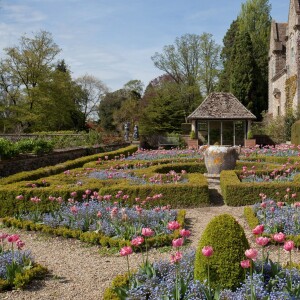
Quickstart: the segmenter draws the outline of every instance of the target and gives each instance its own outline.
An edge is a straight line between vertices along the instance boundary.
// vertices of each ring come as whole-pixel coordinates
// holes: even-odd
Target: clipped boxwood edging
[[[300,194],[298,193],[300,190],[300,176],[296,175],[293,181],[289,182],[255,182],[249,183],[241,182],[238,177],[239,171],[230,170],[228,171],[222,171],[220,175],[220,179],[221,189],[225,204],[229,206],[242,206],[255,204],[260,193],[266,194],[270,198],[276,198],[276,192],[280,192],[284,195],[286,193],[286,189],[290,188],[293,193],[297,193],[297,198],[292,200],[295,201],[300,200]],[[260,173],[257,170],[256,173]]]
[[[257,217],[256,218],[255,213],[252,207],[245,207],[244,210],[244,216],[251,230],[255,228],[258,224],[259,226],[259,221]],[[299,248],[300,248],[300,235],[286,235],[286,240],[290,240],[294,241],[296,247]],[[272,238],[272,234],[269,234],[263,233],[263,236],[270,237],[268,238]],[[275,242],[271,239],[271,243],[275,244]]]
[[[80,230],[75,230],[64,227],[53,228],[47,225],[42,224],[27,220],[22,221],[12,217],[6,217],[2,219],[3,225],[7,227],[14,227],[27,230],[28,231],[41,231],[45,233],[58,236],[62,236],[66,238],[75,238],[81,241],[105,247],[115,247],[119,248],[130,245],[130,241],[106,236],[100,233],[92,232],[84,232]],[[179,210],[176,219],[181,226],[180,229],[176,230],[171,234],[166,234],[158,236],[147,238],[147,244],[149,248],[165,246],[170,244],[172,240],[180,236],[179,230],[182,229],[185,223],[186,210]]]
[[[13,289],[14,288],[18,289],[22,289],[26,287],[32,280],[39,279],[43,279],[49,272],[47,268],[39,264],[34,264],[32,268],[26,270],[22,273],[17,273],[13,283],[13,285],[10,285],[7,280],[0,279],[0,291],[4,291]]]
[[[110,286],[111,287],[106,288],[104,292],[103,299],[104,300],[120,300],[120,298],[114,290],[117,287],[122,287],[126,286],[129,282],[129,280],[128,273],[124,274],[121,274],[116,276],[113,280]]]

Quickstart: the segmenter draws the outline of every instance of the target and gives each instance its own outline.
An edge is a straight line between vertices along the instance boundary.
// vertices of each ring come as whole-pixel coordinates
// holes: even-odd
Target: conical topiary
[[[243,229],[240,225],[231,215],[224,214],[214,217],[207,226],[199,242],[195,260],[194,276],[195,280],[199,280],[203,283],[207,278],[207,270],[208,262],[209,260],[210,272],[210,286],[213,288],[218,288],[216,287],[233,289],[237,287],[244,278],[244,272],[239,263],[244,259],[245,250],[249,249],[249,244]],[[202,253],[203,246],[212,246],[213,250],[213,255],[207,259]]]

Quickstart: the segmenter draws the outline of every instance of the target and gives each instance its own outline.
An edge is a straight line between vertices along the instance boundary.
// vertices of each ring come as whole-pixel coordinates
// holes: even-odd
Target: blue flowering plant
[[[272,171],[268,171],[264,174],[255,170],[255,166],[254,166],[250,169],[246,168],[248,167],[243,165],[242,172],[239,177],[242,182],[290,182],[294,180],[295,175],[299,174],[298,165],[298,163],[297,163],[293,165],[289,165],[285,164]]]
[[[25,272],[25,270],[30,269],[33,264],[33,259],[31,255],[30,251],[24,251],[22,250],[25,245],[25,243],[20,239],[19,235],[15,234],[10,235],[5,233],[0,233],[0,279],[7,282],[8,286],[13,286],[16,276]]]
[[[272,234],[276,233],[281,232],[287,235],[300,235],[300,203],[291,201],[296,197],[296,193],[291,193],[288,187],[287,192],[284,196],[284,201],[280,201],[280,195],[277,200],[268,199],[265,194],[261,194],[262,202],[255,204],[253,208],[254,213],[257,218],[259,223],[264,225],[264,232],[267,234]]]
[[[106,195],[102,196],[97,193],[90,190],[86,190],[81,201],[76,201],[77,193],[72,192],[68,202],[62,202],[62,198],[49,197],[49,201],[55,201],[60,203],[59,209],[45,213],[40,213],[39,210],[20,214],[17,215],[18,220],[24,221],[28,220],[40,224],[56,228],[62,227],[74,230],[80,230],[84,232],[98,232],[108,237],[129,240],[141,234],[143,228],[151,227],[154,231],[156,236],[167,235],[173,233],[165,226],[171,221],[177,220],[177,211],[171,209],[169,205],[162,207],[158,206],[153,209],[146,209],[147,203],[153,200],[157,200],[161,198],[163,194],[157,194],[142,200],[138,198],[135,199],[136,205],[130,207],[125,203],[130,197],[119,190],[116,195]],[[39,200],[35,203],[39,206]]]

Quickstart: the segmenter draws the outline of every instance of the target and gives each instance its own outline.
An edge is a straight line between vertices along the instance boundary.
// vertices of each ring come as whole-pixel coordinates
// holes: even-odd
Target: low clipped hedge
[[[132,145],[127,147],[119,149],[114,151],[101,153],[83,157],[74,160],[70,160],[63,163],[52,166],[40,168],[36,170],[22,172],[0,179],[0,185],[15,183],[21,181],[26,181],[35,180],[52,175],[57,174],[69,169],[73,169],[77,168],[82,167],[87,163],[92,161],[96,161],[100,158],[104,160],[106,155],[109,159],[113,159],[117,156],[123,155],[127,156],[137,151],[138,147],[136,145]]]
[[[14,288],[18,289],[22,289],[26,287],[32,280],[38,279],[42,279],[49,273],[48,269],[38,264],[34,264],[31,268],[21,273],[17,273],[12,286],[7,280],[1,279],[0,280],[0,291],[10,290]]]
[[[259,221],[255,214],[255,213],[252,207],[247,206],[247,207],[244,208],[244,216],[251,230],[255,228],[258,224],[259,226]],[[296,247],[299,248],[300,248],[300,235],[286,235],[286,240],[290,240],[294,241]],[[273,234],[269,234],[263,233],[263,237],[264,236],[271,238]],[[272,238],[270,241],[271,243],[275,243]]]
[[[84,242],[96,245],[100,245],[104,247],[115,247],[119,248],[130,245],[130,241],[106,236],[100,232],[99,233],[93,232],[84,232],[80,230],[76,230],[70,229],[66,227],[60,227],[54,228],[47,225],[42,224],[27,220],[19,220],[15,218],[10,217],[6,217],[2,219],[3,225],[7,227],[13,227],[23,229],[29,231],[40,231],[51,235],[62,236],[66,238],[75,238],[83,242]],[[172,240],[180,237],[179,231],[184,227],[186,211],[184,210],[179,210],[176,219],[181,227],[177,230],[176,230],[171,234],[167,234],[156,236],[151,237],[146,240],[148,248],[165,246],[170,244]]]
[[[129,281],[128,273],[120,275],[117,275],[113,280],[111,286],[105,289],[103,297],[103,300],[120,300],[120,298],[114,290],[117,287],[123,287],[127,285],[128,285]]]
[[[238,175],[240,172],[232,170],[227,171],[222,171],[220,175],[221,189],[225,204],[229,206],[242,206],[254,204],[257,202],[257,198],[260,193],[264,193],[271,198],[276,198],[276,192],[282,193],[284,195],[287,188],[290,188],[293,193],[297,193],[297,198],[293,200],[300,200],[300,194],[298,193],[300,190],[300,176],[298,175],[295,176],[294,181],[290,182],[255,182],[247,183],[239,181]],[[256,175],[257,174],[264,171],[256,171]]]

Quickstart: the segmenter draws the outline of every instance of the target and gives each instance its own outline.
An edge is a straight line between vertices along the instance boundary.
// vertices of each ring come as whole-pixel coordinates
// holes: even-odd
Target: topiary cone
[[[207,279],[207,267],[209,261],[210,269],[210,286],[215,289],[216,287],[233,289],[239,286],[239,284],[244,280],[244,272],[239,263],[245,258],[245,250],[250,249],[249,244],[242,227],[231,215],[223,214],[213,218],[207,226],[199,242],[198,247],[196,252],[194,274],[195,280],[199,280],[202,282]],[[207,259],[202,253],[203,246],[213,246],[213,255]]]

